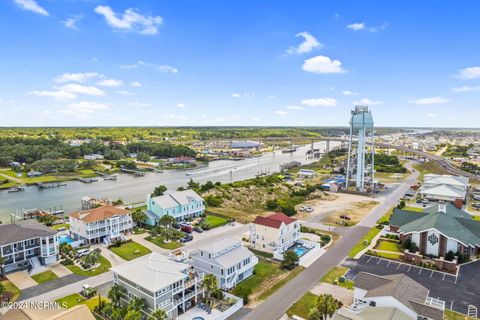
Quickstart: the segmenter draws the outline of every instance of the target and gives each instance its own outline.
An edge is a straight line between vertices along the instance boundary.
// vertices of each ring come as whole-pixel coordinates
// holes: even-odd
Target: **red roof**
[[[266,217],[257,216],[253,223],[257,224],[262,225],[278,229],[281,226],[282,222],[288,225],[289,224],[298,220],[288,216],[283,213],[279,212]]]

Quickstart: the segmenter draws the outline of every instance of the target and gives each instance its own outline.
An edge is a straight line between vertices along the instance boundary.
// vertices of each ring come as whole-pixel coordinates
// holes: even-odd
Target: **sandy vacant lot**
[[[380,198],[373,199],[372,197],[340,193],[328,193],[327,197],[321,199],[317,199],[306,202],[305,205],[309,205],[315,209],[312,213],[301,212],[300,216],[301,219],[311,222],[320,222],[332,225],[344,225],[345,222],[349,225],[353,225],[357,223],[371,211],[379,202]],[[340,219],[341,214],[349,216],[352,220],[346,220]]]

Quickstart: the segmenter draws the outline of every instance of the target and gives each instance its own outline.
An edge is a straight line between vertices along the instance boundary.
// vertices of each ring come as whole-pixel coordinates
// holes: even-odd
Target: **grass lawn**
[[[151,253],[151,250],[138,243],[132,241],[130,242],[124,243],[122,244],[118,247],[113,246],[109,248],[110,250],[122,258],[129,261],[147,254]]]
[[[31,278],[37,282],[39,284],[41,284],[45,282],[53,280],[58,278],[56,274],[49,270],[31,276]]]
[[[439,166],[433,161],[428,161],[428,162],[413,164],[413,168],[420,172],[419,179],[421,181],[423,181],[423,177],[424,175],[429,173],[438,174],[449,174],[446,170]]]
[[[89,299],[85,299],[80,295],[76,293],[56,300],[56,302],[60,304],[65,303],[67,309],[81,304],[86,304],[88,308],[92,311],[97,306],[99,301],[98,296],[95,296]],[[105,297],[101,297],[100,299],[106,302],[110,301]]]
[[[373,238],[382,230],[376,227],[373,227],[373,228],[369,230],[367,234],[352,248],[348,255],[351,259],[352,258],[357,254],[368,246]]]
[[[340,282],[339,283],[338,278],[346,274],[348,270],[348,268],[336,266],[337,267],[332,268],[328,273],[324,275],[320,281],[321,282],[323,282],[336,285],[349,289],[353,289],[353,286],[354,282],[350,280],[346,279],[346,281],[344,282]]]
[[[71,271],[76,274],[86,276],[94,276],[103,273],[107,271],[111,268],[111,264],[106,258],[101,255],[99,257],[100,266],[94,269],[86,270],[81,269],[79,266],[75,265],[67,265],[66,267]]]
[[[210,228],[214,228],[225,225],[228,221],[224,218],[218,216],[210,215],[206,215],[206,217],[203,223],[201,224],[206,224],[210,226]]]
[[[73,293],[75,294],[72,294],[62,298],[56,300],[56,302],[63,306],[64,303],[67,309],[77,305],[81,304],[85,302],[85,300],[82,296],[77,293]]]
[[[261,287],[262,282],[274,276],[278,275],[282,272],[279,265],[260,258],[258,263],[254,269],[254,275],[250,277],[238,284],[232,291],[234,295],[238,292],[244,287],[249,288],[254,292]]]
[[[404,210],[419,212],[423,212],[424,208],[422,207],[415,207],[411,206],[407,206],[402,209]]]
[[[305,319],[309,319],[308,318],[310,311],[314,306],[316,300],[318,296],[313,294],[309,292],[308,292],[304,295],[295,303],[287,310],[287,314],[290,318],[294,315],[301,317]]]
[[[21,293],[21,292],[13,283],[8,280],[6,280],[1,282],[5,287],[6,291],[9,292],[13,293],[13,296],[11,300],[12,302],[17,300]]]
[[[396,252],[400,252],[402,251],[401,247],[398,243],[382,240],[380,240],[375,248],[375,249],[379,250]]]
[[[362,201],[354,202],[345,209],[343,210],[337,211],[325,218],[323,222],[328,225],[343,225],[350,226],[355,225],[367,215],[375,207],[380,203],[372,200],[373,201]],[[346,220],[339,218],[344,215],[350,217],[350,220]]]
[[[52,229],[57,230],[60,228],[63,228],[61,227],[68,229],[66,230],[70,229],[70,224],[66,223],[62,223],[64,224],[60,224],[52,225],[51,227]]]
[[[159,236],[153,238],[150,236],[149,236],[144,239],[160,247],[169,250],[173,250],[182,247],[183,245],[182,243],[175,241],[171,241],[167,243],[164,242],[164,238],[160,236]]]
[[[466,316],[466,315],[459,313],[456,312],[451,310],[445,309],[444,319],[447,320],[475,320],[475,318]]]
[[[148,232],[148,230],[144,228],[136,227],[133,228],[133,232],[136,236],[137,235],[143,234]]]
[[[400,253],[393,253],[395,252],[390,253],[380,252],[374,252],[375,256],[376,256],[387,259],[395,260],[399,260],[403,254],[399,252]]]

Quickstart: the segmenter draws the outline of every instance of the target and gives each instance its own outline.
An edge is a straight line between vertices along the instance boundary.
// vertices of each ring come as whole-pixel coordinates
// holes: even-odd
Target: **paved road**
[[[375,225],[377,220],[391,207],[397,204],[397,203],[411,184],[415,182],[418,176],[418,172],[415,172],[403,183],[385,198],[384,202],[378,206],[356,226],[351,228],[350,232],[344,233],[342,238],[319,259],[290,281],[260,305],[241,319],[247,320],[270,319],[278,319],[283,316],[290,306],[303,296],[303,294],[313,288],[330,269],[337,265],[346,257],[353,246],[367,233],[369,229]]]

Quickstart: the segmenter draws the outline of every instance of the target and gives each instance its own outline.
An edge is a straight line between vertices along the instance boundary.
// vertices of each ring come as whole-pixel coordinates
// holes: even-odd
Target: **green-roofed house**
[[[426,255],[431,255],[443,257],[450,251],[455,253],[458,251],[467,256],[476,255],[480,254],[480,221],[473,220],[470,214],[457,208],[451,204],[438,204],[431,207],[427,208],[422,212],[417,212],[406,210],[395,209],[390,220],[390,231],[399,233],[401,242],[409,239],[418,246],[421,254]]]

